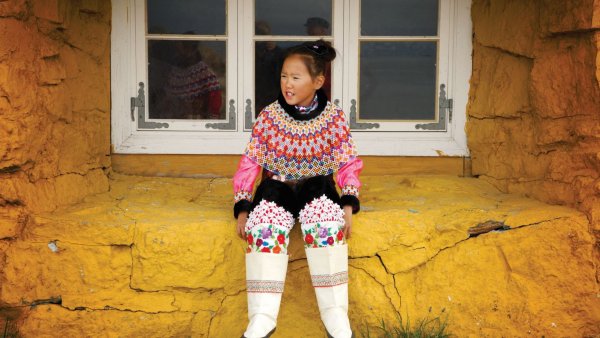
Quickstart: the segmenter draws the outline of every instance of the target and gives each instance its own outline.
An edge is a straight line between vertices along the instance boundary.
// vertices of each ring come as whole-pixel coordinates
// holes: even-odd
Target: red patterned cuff
[[[252,193],[248,191],[245,191],[241,190],[237,192],[236,192],[234,196],[235,203],[236,203],[242,200],[246,200],[251,201],[252,199]]]
[[[342,196],[345,195],[350,195],[354,196],[358,198],[359,196],[359,191],[358,187],[351,185],[345,185],[342,189]]]

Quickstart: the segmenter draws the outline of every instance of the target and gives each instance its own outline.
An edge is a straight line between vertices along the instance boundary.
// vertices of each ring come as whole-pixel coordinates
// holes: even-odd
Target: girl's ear
[[[325,76],[323,75],[318,75],[313,82],[315,90],[316,90],[320,89],[323,85],[325,81]]]

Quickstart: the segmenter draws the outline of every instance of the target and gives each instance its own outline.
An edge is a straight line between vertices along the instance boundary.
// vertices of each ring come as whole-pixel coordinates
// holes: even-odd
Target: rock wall
[[[110,165],[110,20],[111,16],[110,1],[94,0],[7,0],[0,3],[0,242],[17,236],[27,222],[30,213],[50,211],[59,206],[76,202],[88,195],[108,190],[108,180],[105,171]]]
[[[472,4],[473,36],[473,75],[471,81],[467,130],[474,174],[490,182],[505,192],[518,193],[551,203],[568,205],[584,211],[591,223],[591,230],[597,240],[596,256],[599,263],[600,228],[600,0],[565,1],[561,0],[474,0]],[[600,281],[600,269],[596,276]]]

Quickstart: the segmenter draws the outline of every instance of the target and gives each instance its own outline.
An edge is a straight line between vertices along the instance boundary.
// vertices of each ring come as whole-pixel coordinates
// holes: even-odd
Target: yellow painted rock
[[[349,241],[349,316],[356,335],[368,332],[377,337],[382,321],[389,327],[399,326],[398,317],[416,324],[419,319],[439,317],[448,321],[448,331],[458,336],[521,336],[526,334],[553,336],[588,336],[600,333],[600,307],[592,253],[594,243],[589,231],[589,223],[583,214],[570,208],[547,205],[530,199],[501,193],[483,180],[445,176],[366,176],[361,194],[362,211],[353,218],[353,233]],[[115,325],[108,334],[162,336],[236,337],[241,335],[247,324],[244,256],[246,243],[236,236],[232,208],[231,179],[158,178],[112,175],[110,192],[88,197],[84,202],[49,214],[37,215],[24,231],[25,235],[6,246],[0,300],[12,306],[43,303],[61,296],[60,304],[40,305],[21,317],[22,332],[33,336],[46,334],[49,330],[72,332],[85,329],[88,334],[102,334],[108,325]],[[320,319],[305,257],[300,230],[297,223],[290,236],[290,259],[276,337],[323,337],[325,332]],[[510,229],[469,237],[467,229],[489,220],[505,223]],[[132,316],[146,316],[150,324],[144,329]]]

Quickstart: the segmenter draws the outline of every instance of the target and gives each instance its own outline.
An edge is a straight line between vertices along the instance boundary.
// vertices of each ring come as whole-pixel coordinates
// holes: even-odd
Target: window
[[[275,99],[279,92],[279,70],[284,49],[297,43],[323,38],[336,48],[338,55],[327,75],[326,93],[348,114],[360,154],[425,156],[452,155],[468,155],[464,125],[471,64],[471,44],[470,0],[370,0],[354,1],[332,0],[309,0],[301,2],[290,0],[183,0],[175,2],[164,0],[130,0],[113,3],[112,68],[112,142],[116,153],[134,153],[239,154],[247,141],[254,120],[260,109]]]

